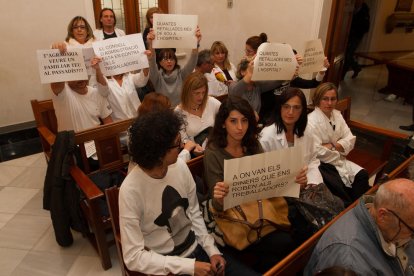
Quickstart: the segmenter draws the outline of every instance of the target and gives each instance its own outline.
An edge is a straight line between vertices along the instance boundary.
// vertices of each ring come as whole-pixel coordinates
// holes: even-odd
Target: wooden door
[[[168,13],[168,0],[155,0],[151,1],[147,0],[92,0],[94,9],[95,20],[96,28],[99,28],[99,19],[100,11],[105,7],[111,8],[115,11],[117,19],[117,27],[125,30],[126,34],[130,34],[143,32],[145,25],[145,14],[147,9],[155,4],[159,7],[166,13]]]
[[[349,32],[351,25],[353,12],[355,4],[355,0],[332,0],[331,12],[328,29],[328,33],[325,48],[330,64],[331,64],[327,75],[327,81],[331,82],[338,86],[340,81],[342,80],[342,73],[345,57],[346,48]]]

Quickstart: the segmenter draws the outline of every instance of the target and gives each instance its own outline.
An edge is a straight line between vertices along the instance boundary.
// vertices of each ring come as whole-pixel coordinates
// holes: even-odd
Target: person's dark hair
[[[262,43],[268,42],[267,39],[268,39],[266,33],[262,33],[258,36],[253,36],[247,39],[245,44],[249,45],[256,53],[257,51],[257,50]]]
[[[205,63],[210,62],[211,62],[211,54],[210,50],[206,49],[204,50],[203,50],[198,53],[197,66],[198,67]]]
[[[173,70],[181,68],[180,67],[178,64],[176,54],[175,55],[176,49],[174,48],[162,48],[164,49],[160,49],[160,50],[157,54],[156,60],[158,67],[158,68],[162,68],[164,70],[160,63],[161,62],[163,58],[167,58],[175,60],[175,66],[173,69]]]
[[[298,137],[302,137],[306,128],[307,124],[307,107],[306,98],[302,91],[298,88],[290,87],[286,90],[279,96],[278,102],[275,109],[275,115],[274,119],[275,121],[275,125],[277,129],[277,133],[281,133],[282,131],[286,131],[286,128],[283,122],[281,114],[282,110],[282,105],[292,98],[296,96],[300,98],[302,109],[300,116],[294,127],[294,132]]]
[[[313,276],[357,276],[357,273],[352,270],[343,267],[337,266],[332,266],[334,267],[325,268],[324,270],[320,271],[319,271]]]
[[[215,122],[211,133],[208,139],[208,146],[220,148],[225,148],[227,145],[227,131],[225,127],[224,128],[225,120],[228,118],[231,111],[235,110],[239,112],[245,116],[248,120],[248,128],[242,140],[242,146],[246,148],[247,152],[254,154],[259,153],[261,148],[258,139],[258,132],[257,123],[254,111],[248,102],[244,99],[240,97],[236,96],[230,96],[223,101],[215,118]]]
[[[166,109],[171,109],[171,102],[168,97],[157,92],[151,92],[146,95],[145,96],[141,104],[139,105],[138,110],[138,116],[141,116],[150,112],[154,111],[158,111]]]
[[[100,21],[99,19],[100,28],[103,29],[103,25],[101,21],[103,14],[103,12],[107,11],[111,11],[113,15],[114,19],[114,26],[116,25],[117,19],[116,21],[116,16],[114,10],[110,8],[103,8],[100,12],[100,17],[99,15]]]
[[[242,71],[246,71],[248,67],[250,61],[246,59],[242,59],[238,65],[237,67],[236,76],[237,79],[243,79]]]
[[[169,109],[163,109],[165,110],[153,111],[141,116],[139,116],[129,129],[129,151],[133,161],[141,167],[145,169],[152,169],[158,166],[162,165],[164,157],[171,148],[183,124],[183,121],[180,115]]]
[[[67,27],[67,35],[65,39],[66,42],[68,42],[70,38],[74,38],[73,31],[73,26],[79,21],[83,21],[85,24],[86,29],[87,33],[86,41],[88,41],[90,39],[95,38],[93,34],[93,31],[90,25],[86,19],[84,17],[80,16],[75,16],[69,23]]]

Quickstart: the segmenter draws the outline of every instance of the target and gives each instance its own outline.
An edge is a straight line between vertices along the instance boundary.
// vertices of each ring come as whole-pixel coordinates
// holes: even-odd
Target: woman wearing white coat
[[[276,106],[275,117],[275,123],[264,128],[259,136],[261,136],[259,140],[264,151],[268,152],[269,151],[277,150],[294,146],[298,146],[303,148],[304,158],[304,162],[307,167],[307,185],[317,185],[323,182],[323,180],[318,168],[320,163],[315,154],[313,137],[311,135],[307,127],[307,108],[306,99],[303,93],[300,89],[292,87],[282,93],[280,97],[280,103]]]
[[[357,199],[369,189],[368,178],[368,172],[358,165],[346,159],[346,155],[354,148],[356,138],[351,132],[340,112],[335,108],[338,98],[338,94],[337,87],[331,83],[323,83],[317,87],[313,97],[313,103],[316,109],[308,115],[308,121],[315,139],[315,144],[318,158],[321,162],[320,170],[324,179],[324,183],[331,189],[332,193],[342,198],[346,204],[351,203]]]

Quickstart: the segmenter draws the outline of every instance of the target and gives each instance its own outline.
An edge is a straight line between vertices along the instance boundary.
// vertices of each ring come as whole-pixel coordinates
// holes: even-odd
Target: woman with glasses
[[[328,82],[322,84],[317,87],[313,97],[313,103],[315,106],[315,110],[309,114],[308,119],[309,124],[313,133],[317,157],[321,162],[320,169],[325,183],[329,188],[333,194],[338,196],[344,200],[345,205],[348,205],[357,199],[369,189],[368,181],[369,177],[367,171],[358,165],[346,159],[347,154],[354,148],[356,138],[347,125],[341,113],[335,109],[338,99],[338,92],[337,87],[333,84]]]
[[[185,121],[185,128],[181,132],[182,139],[185,144],[189,141],[195,142],[196,146],[193,152],[196,155],[200,155],[204,150],[202,146],[208,135],[209,130],[213,127],[215,118],[221,104],[222,103],[213,97],[208,96],[208,83],[206,78],[201,72],[192,72],[186,79],[183,85],[183,89],[181,95],[181,103],[174,109],[182,115]]]
[[[267,34],[266,33],[262,33],[258,36],[252,36],[247,39],[245,43],[245,55],[246,59],[250,59],[249,60],[254,58],[260,45],[263,43],[268,42]]]
[[[212,59],[214,63],[214,67],[211,73],[215,76],[217,80],[228,85],[233,82],[237,80],[236,73],[236,67],[230,62],[229,58],[228,49],[222,41],[215,41],[212,45],[210,51],[211,51]]]
[[[151,53],[148,57],[150,69],[150,79],[154,87],[155,91],[167,96],[171,101],[173,107],[177,106],[180,102],[180,98],[183,82],[190,73],[194,71],[197,62],[198,50],[201,39],[201,33],[198,26],[195,35],[197,39],[197,48],[193,49],[186,65],[181,69],[177,62],[177,58],[175,53],[175,49],[168,48],[166,49],[161,49],[157,54],[152,46],[152,43],[155,38],[155,32],[151,29],[147,37],[148,46]]]
[[[52,49],[58,49],[62,52],[66,52],[68,46],[83,46],[92,47],[92,42],[96,41],[92,29],[88,21],[84,17],[80,16],[75,16],[69,23],[67,27],[67,35],[64,42],[57,42],[52,44]]]
[[[317,185],[324,182],[318,168],[320,163],[316,157],[313,138],[307,127],[307,108],[306,99],[303,93],[300,89],[290,87],[280,95],[280,102],[276,106],[274,119],[275,123],[266,127],[261,132],[259,140],[265,152],[291,147],[302,147],[304,156],[305,164],[307,168],[306,178],[297,179],[297,183],[304,188],[308,185]]]

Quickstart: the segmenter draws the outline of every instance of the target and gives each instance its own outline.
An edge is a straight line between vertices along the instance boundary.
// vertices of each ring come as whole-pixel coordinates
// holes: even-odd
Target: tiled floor
[[[41,153],[14,160],[0,163],[0,275],[111,275],[121,275],[120,267],[117,259],[115,246],[111,250],[113,265],[111,269],[104,271],[95,251],[88,241],[78,233],[74,232],[74,244],[67,248],[62,248],[56,243],[50,217],[49,212],[42,209],[43,183],[46,170],[46,163],[43,153]]]
[[[36,154],[22,158],[0,163],[0,275],[116,275],[120,275],[120,267],[117,260],[115,247],[112,248],[112,256],[113,266],[110,270],[104,271],[94,250],[88,242],[79,233],[74,233],[74,244],[68,248],[61,248],[55,241],[53,229],[48,211],[42,210],[42,194],[43,182],[46,170],[46,164],[43,154]],[[341,86],[341,96],[352,95],[352,110],[351,114],[353,119],[363,121],[390,129],[403,132],[397,128],[400,124],[411,124],[411,105],[402,105],[401,100],[391,103],[383,101],[384,95],[375,92],[386,83],[386,69],[380,65],[363,69],[357,79],[351,79],[348,74]]]

